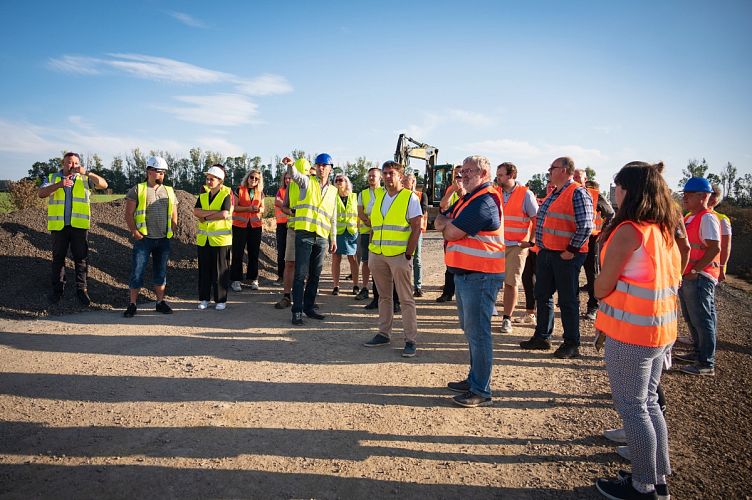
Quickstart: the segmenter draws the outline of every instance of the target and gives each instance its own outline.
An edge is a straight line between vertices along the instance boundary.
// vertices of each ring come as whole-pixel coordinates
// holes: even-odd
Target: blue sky
[[[0,178],[21,178],[34,161],[44,161],[67,150],[100,155],[108,165],[115,154],[126,155],[132,148],[167,150],[182,158],[195,146],[229,155],[248,153],[266,161],[295,149],[331,153],[338,163],[364,156],[380,162],[391,158],[400,131],[439,148],[439,163],[456,163],[469,154],[486,154],[494,165],[509,160],[518,165],[522,181],[544,171],[556,156],[571,155],[578,166],[591,166],[604,186],[628,160],[665,161],[671,186],[675,186],[688,159],[705,157],[716,173],[730,161],[743,173],[752,172],[752,29],[752,2],[635,1],[427,2],[174,2],[154,0],[124,2],[2,1],[0,8],[6,22],[0,36]]]

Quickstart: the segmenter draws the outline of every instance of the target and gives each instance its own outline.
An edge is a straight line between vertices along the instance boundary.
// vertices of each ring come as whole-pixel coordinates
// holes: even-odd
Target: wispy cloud
[[[455,126],[459,124],[477,128],[484,128],[493,125],[496,121],[491,117],[481,113],[458,109],[447,109],[440,112],[427,112],[423,113],[423,121],[417,124],[411,124],[403,131],[412,136],[419,138],[427,137],[435,130],[445,125],[451,125]]]
[[[573,158],[576,165],[597,167],[604,164],[608,158],[603,152],[594,148],[589,148],[579,145],[561,145],[544,143],[535,144],[528,141],[505,138],[475,142],[464,145],[460,149],[490,156],[493,158],[492,162],[511,161],[517,163],[518,167],[531,168],[536,172],[549,165],[552,160],[561,156],[569,156]]]
[[[0,119],[0,151],[16,153],[25,153],[48,150],[53,146],[53,143],[43,137],[44,133],[44,128],[24,123],[15,123]]]
[[[196,28],[206,28],[207,26],[203,21],[195,18],[187,13],[175,11],[169,11],[168,14],[169,15],[186,26]]]
[[[187,106],[161,107],[162,110],[171,113],[180,120],[211,126],[233,126],[251,123],[256,115],[258,106],[245,96],[237,94],[217,94],[206,96],[178,96],[174,98]]]
[[[99,59],[85,56],[69,55],[64,55],[58,58],[50,58],[48,61],[48,67],[57,71],[82,75],[96,75],[101,74],[102,59]]]
[[[279,75],[269,74],[264,74],[259,77],[248,80],[238,80],[237,90],[247,95],[262,96],[280,94],[292,92],[293,88],[291,84],[283,77]]]

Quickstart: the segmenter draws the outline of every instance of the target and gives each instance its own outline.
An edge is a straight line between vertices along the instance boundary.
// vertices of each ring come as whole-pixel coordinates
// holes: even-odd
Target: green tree
[[[547,174],[537,173],[539,174],[534,174],[528,182],[527,187],[539,198],[545,197],[546,193],[546,186],[548,182]]]
[[[145,176],[145,171],[147,158],[140,150],[139,148],[134,148],[131,153],[125,157],[125,173],[127,180],[127,185],[131,186],[135,185],[143,180]]]
[[[585,171],[587,176],[587,180],[594,181],[596,181],[596,171],[592,168],[590,166],[586,166]]]
[[[679,183],[679,188],[683,188],[684,184],[692,177],[705,177],[707,171],[709,167],[705,158],[704,157],[700,163],[696,159],[690,160],[686,168],[682,172],[683,176]]]
[[[27,178],[34,181],[39,181],[45,178],[50,174],[61,170],[62,161],[62,157],[54,157],[56,158],[51,158],[45,162],[35,162],[28,171]]]
[[[732,165],[731,162],[727,162],[726,166],[721,173],[721,184],[723,188],[724,195],[731,198],[735,197],[735,191],[734,189],[738,173],[737,172],[737,168]]]
[[[345,175],[350,179],[353,185],[353,192],[359,192],[366,188],[368,184],[367,179],[367,171],[374,166],[373,162],[368,160],[364,157],[358,157],[355,162],[346,162],[344,170]]]

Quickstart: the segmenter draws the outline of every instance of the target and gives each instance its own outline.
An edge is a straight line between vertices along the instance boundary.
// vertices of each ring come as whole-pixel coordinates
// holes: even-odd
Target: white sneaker
[[[536,318],[535,314],[532,314],[528,313],[521,317],[516,318],[512,321],[517,324],[524,324],[535,325],[536,323]]]
[[[197,308],[200,310],[204,310],[208,308],[209,304],[209,301],[200,301]]]
[[[604,437],[611,441],[618,443],[624,444],[627,442],[625,433],[624,428],[620,428],[616,429],[608,429],[603,432]]]
[[[240,292],[242,291],[242,287],[240,281],[233,281],[231,284],[231,289],[235,292]]]
[[[253,280],[250,285],[250,289],[253,290],[258,290],[259,288],[258,280]]]
[[[511,319],[507,318],[502,320],[501,330],[500,328],[501,333],[511,333],[512,331],[512,324]]]
[[[618,446],[616,452],[617,450],[617,454],[623,458],[628,461],[631,461],[631,452],[629,448],[629,446]]]
[[[225,310],[226,308],[226,303],[217,303],[215,307],[216,310]]]

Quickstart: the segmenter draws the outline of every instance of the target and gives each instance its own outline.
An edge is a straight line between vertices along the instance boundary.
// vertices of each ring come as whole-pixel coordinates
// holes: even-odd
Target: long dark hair
[[[681,221],[681,214],[679,208],[673,199],[669,188],[662,174],[664,166],[662,162],[655,164],[635,161],[627,164],[618,172],[614,179],[614,183],[626,191],[624,198],[611,222],[603,232],[600,241],[605,242],[616,227],[624,221],[630,221],[638,223],[653,223],[658,225],[667,243],[673,242],[675,232]]]

